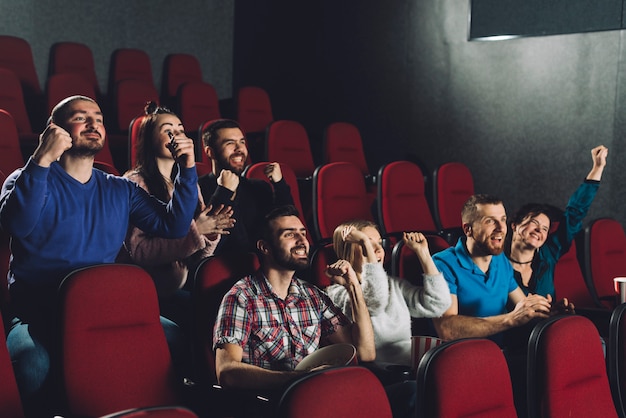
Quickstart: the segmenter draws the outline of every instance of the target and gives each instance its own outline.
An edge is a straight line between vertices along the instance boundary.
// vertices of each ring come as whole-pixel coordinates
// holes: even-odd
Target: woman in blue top
[[[549,235],[551,219],[549,215],[553,212],[549,206],[537,204],[529,204],[522,207],[514,216],[511,221],[511,244],[507,255],[513,267],[516,279],[521,289],[527,294],[532,293],[544,296],[551,295],[555,301],[554,274],[555,266],[560,257],[568,251],[575,236],[582,228],[582,222],[597,192],[608,154],[608,149],[601,145],[591,150],[593,166],[583,182],[570,198],[562,218],[555,232]],[[558,302],[557,306],[573,309],[573,305],[565,299]]]

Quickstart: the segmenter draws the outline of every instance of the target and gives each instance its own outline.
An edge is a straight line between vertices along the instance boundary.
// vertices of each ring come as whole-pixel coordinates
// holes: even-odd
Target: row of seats
[[[147,101],[153,100],[171,108],[180,116],[184,125],[195,129],[189,134],[196,138],[195,128],[205,121],[222,117],[219,100],[214,87],[203,79],[200,63],[194,55],[182,53],[168,54],[163,63],[163,77],[160,92],[155,85],[149,56],[144,50],[129,48],[116,49],[111,55],[108,94],[104,95],[98,84],[92,52],[87,45],[74,42],[59,42],[51,46],[49,66],[44,88],[40,85],[29,43],[21,38],[0,34],[0,107],[10,112],[15,120],[22,147],[30,153],[37,142],[38,134],[43,128],[53,106],[65,97],[81,94],[98,100],[106,116],[109,139],[115,155],[122,154],[116,160],[118,172],[127,169],[127,136],[131,120],[141,114]],[[235,110],[224,116],[237,119],[248,132],[262,131],[273,118],[269,96],[261,87],[245,86],[238,89],[235,101]]]
[[[625,417],[626,384],[626,324],[626,305],[621,305],[612,311],[611,334],[607,348],[607,362],[604,357],[600,337],[597,330],[589,319],[576,315],[552,317],[537,324],[531,334],[528,344],[528,359],[526,380],[528,417]],[[445,343],[427,352],[419,364],[417,375],[419,417],[441,416],[517,417],[507,363],[502,352],[494,342],[484,339],[466,339]]]
[[[221,416],[231,393],[210,384],[215,383],[213,353],[210,349],[210,330],[220,298],[234,281],[258,267],[257,257],[250,253],[248,257],[218,256],[209,258],[197,269],[193,299],[199,340],[205,362],[201,367],[208,375],[198,378],[196,387],[182,387],[174,375],[165,339],[159,322],[158,303],[151,277],[139,267],[127,265],[101,265],[78,270],[67,277],[60,286],[62,322],[63,381],[70,415],[98,417],[120,410],[167,404],[183,405],[205,416]],[[591,321],[582,316],[557,316],[541,322],[535,327],[529,339],[528,374],[528,411],[530,417],[557,416],[624,416],[626,367],[626,303],[612,310],[607,348],[608,375],[598,332]],[[466,339],[446,343],[426,353],[417,370],[419,416],[468,416],[480,412],[485,416],[516,416],[507,364],[500,349],[490,340]],[[304,411],[311,415],[317,406],[312,405],[320,388],[341,387],[343,409],[341,416],[390,416],[389,407],[380,384],[371,372],[360,367],[349,367],[313,373],[294,382],[280,399],[275,399],[282,416],[303,416]],[[9,373],[1,383],[4,387],[0,392],[0,408],[6,412],[11,404],[16,416],[20,416],[14,381]],[[0,367],[12,370],[5,351],[0,350]],[[354,384],[361,389],[361,395],[345,396]],[[365,406],[376,411],[376,415],[363,415]],[[133,339],[127,336],[128,329],[133,329]],[[362,398],[366,387],[368,398]]]

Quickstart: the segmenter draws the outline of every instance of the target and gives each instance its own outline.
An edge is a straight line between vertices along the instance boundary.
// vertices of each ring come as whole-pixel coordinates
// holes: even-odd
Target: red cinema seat
[[[323,165],[317,168],[313,176],[313,226],[316,244],[320,245],[331,240],[336,227],[344,222],[359,219],[374,221],[370,207],[364,179],[358,167],[353,164],[345,162],[340,162]]]
[[[427,351],[419,363],[417,374],[417,417],[458,417],[517,418],[508,366],[502,351],[495,342],[485,339],[462,339],[448,342]]]
[[[68,406],[72,416],[86,416],[95,417],[133,408],[166,405],[180,405],[182,385],[175,374],[169,349],[159,317],[159,304],[153,281],[149,274],[138,266],[121,264],[105,264],[79,269],[69,274],[62,282],[59,288],[62,331],[61,335],[63,375]]]
[[[582,316],[574,315],[552,317],[537,324],[531,333],[528,345],[527,385],[528,395],[528,414],[529,418],[542,417],[566,417],[579,418],[595,416],[608,418],[617,416],[610,389],[600,336],[596,328],[590,320]]]

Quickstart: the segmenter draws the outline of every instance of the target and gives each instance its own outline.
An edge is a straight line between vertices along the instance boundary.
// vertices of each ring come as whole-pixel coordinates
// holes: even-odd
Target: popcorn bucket
[[[419,363],[421,359],[427,351],[441,344],[445,341],[439,338],[431,336],[411,336],[411,367],[413,371],[417,370]]]

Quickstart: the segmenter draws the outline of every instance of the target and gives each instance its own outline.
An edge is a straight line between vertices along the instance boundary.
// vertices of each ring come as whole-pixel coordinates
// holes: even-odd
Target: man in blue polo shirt
[[[501,200],[492,196],[479,194],[469,197],[461,212],[464,236],[459,239],[456,245],[432,256],[436,266],[443,274],[449,286],[452,300],[451,307],[439,318],[432,318],[437,334],[446,341],[471,337],[490,338],[503,347],[510,370],[516,408],[520,417],[526,417],[525,371],[526,367],[526,340],[533,320],[549,317],[552,299],[535,294],[525,295],[516,282],[511,264],[503,252],[507,226],[506,212]],[[515,306],[510,312],[506,305]]]
[[[449,286],[452,298],[452,305],[442,316],[433,320],[438,335],[445,340],[451,340],[470,337],[489,337],[502,345],[503,341],[503,332],[526,324],[536,318],[544,318],[549,315],[551,307],[551,298],[530,294],[526,296],[516,283],[511,265],[503,253],[505,236],[507,231],[506,212],[501,200],[496,197],[478,194],[471,197],[465,204],[461,214],[464,234],[455,246],[447,249],[433,256],[436,265],[443,274]],[[515,308],[508,313],[507,306],[509,302]]]

